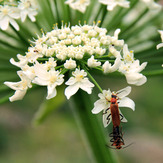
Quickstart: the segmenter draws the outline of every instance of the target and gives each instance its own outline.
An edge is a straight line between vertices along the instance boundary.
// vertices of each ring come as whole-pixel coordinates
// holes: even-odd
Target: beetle
[[[116,149],[121,149],[123,144],[124,146],[125,144],[123,139],[123,135],[121,130],[120,132],[120,127],[121,119],[122,121],[124,117],[123,116],[120,112],[119,109],[118,105],[118,101],[117,101],[118,99],[117,94],[112,93],[111,98],[109,102],[110,102],[110,107],[108,109],[107,108],[103,114],[106,114],[109,109],[110,109],[110,114],[105,118],[109,121],[107,123],[111,122],[110,121],[110,119],[112,119],[113,127],[113,132],[108,135],[111,137],[110,143],[111,141],[112,143],[111,147],[112,146],[115,146]]]

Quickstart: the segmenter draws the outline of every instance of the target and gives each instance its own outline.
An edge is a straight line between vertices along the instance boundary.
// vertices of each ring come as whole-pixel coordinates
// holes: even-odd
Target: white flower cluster
[[[37,15],[37,11],[36,4],[35,0],[18,0],[20,1],[12,0],[5,0],[1,2],[0,3],[0,29],[4,30],[8,30],[7,29],[10,23],[16,30],[19,30],[19,27],[16,21],[17,19],[21,19],[21,20],[23,23],[28,16],[33,23],[36,20],[35,17]]]
[[[22,69],[18,73],[19,77],[21,78],[21,82],[5,82],[5,84],[16,91],[14,95],[10,99],[10,101],[14,101],[23,98],[28,88],[31,88],[33,83],[38,85],[47,86],[47,100],[56,96],[56,86],[61,85],[64,81],[64,74],[68,71],[72,72],[72,76],[64,83],[69,86],[65,90],[65,94],[68,99],[77,92],[79,88],[85,91],[90,95],[95,83],[91,83],[86,76],[90,77],[90,75],[87,71],[92,68],[103,71],[105,73],[109,73],[113,72],[118,71],[125,75],[128,83],[130,84],[141,85],[146,82],[146,77],[139,73],[146,67],[146,62],[140,65],[138,60],[134,59],[133,51],[129,51],[127,46],[124,42],[124,40],[119,40],[118,35],[121,29],[117,29],[114,34],[114,36],[107,35],[107,29],[98,27],[96,24],[90,25],[86,25],[78,25],[70,27],[65,25],[60,30],[56,25],[52,31],[44,34],[33,42],[33,46],[29,48],[25,55],[18,54],[17,57],[19,61],[15,61],[12,57],[10,60],[11,63]],[[110,64],[110,60],[115,63]]]
[[[98,0],[100,4],[101,2],[102,4],[107,5],[107,10],[110,11],[114,10],[115,7],[118,6],[126,8],[129,8],[130,6],[130,1],[126,0]],[[86,9],[90,4],[90,0],[68,0],[64,3],[67,4],[68,4],[72,9],[77,10],[83,13],[87,10]],[[149,9],[154,10],[159,10],[163,7],[161,5],[157,3],[153,0],[139,0],[142,1]]]

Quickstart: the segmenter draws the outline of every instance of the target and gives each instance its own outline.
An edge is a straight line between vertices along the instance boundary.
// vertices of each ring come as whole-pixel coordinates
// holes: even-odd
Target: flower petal
[[[70,77],[68,81],[64,83],[67,85],[71,85],[75,84],[76,81],[74,77]]]
[[[97,114],[103,110],[109,108],[110,105],[108,105],[106,104],[106,100],[104,99],[101,99],[97,100],[94,104],[94,108],[92,109],[92,113],[95,114]]]
[[[0,20],[0,26],[2,30],[6,30],[8,28],[9,24],[9,17],[4,17],[4,18]]]
[[[87,78],[86,78],[82,80],[80,84],[80,88],[85,91],[89,94],[91,94],[92,90],[92,89],[94,86],[94,84],[90,82]]]
[[[129,94],[130,94],[131,90],[131,87],[129,86],[126,87],[116,92],[117,93],[119,98],[123,98]]]
[[[19,27],[17,23],[14,19],[10,19],[10,24],[18,31],[19,31]]]
[[[127,73],[125,74],[126,78],[126,79],[129,84],[133,84],[139,86],[143,84],[147,81],[147,78],[143,75],[139,73]]]
[[[162,47],[163,47],[163,43],[161,43],[157,45],[157,49],[158,49]]]
[[[48,85],[47,89],[48,93],[47,97],[46,98],[46,99],[50,99],[56,96],[57,95],[56,86],[57,85]]]
[[[31,82],[39,85],[45,86],[49,83],[48,82],[39,78],[40,77],[35,77],[35,79]]]
[[[134,101],[127,97],[125,97],[118,101],[119,103],[119,105],[118,103],[119,107],[126,107],[131,108],[134,112],[135,108],[135,104]]]
[[[25,95],[27,90],[16,90],[13,96],[12,96],[8,99],[12,102],[18,100],[22,100]]]
[[[104,127],[106,127],[111,123],[112,119],[110,108],[109,110],[108,108],[104,110],[103,113],[103,123]]]
[[[121,122],[127,122],[127,120],[124,116],[120,110],[119,108],[119,111]]]
[[[65,90],[65,95],[67,98],[68,99],[77,92],[79,88],[79,84],[77,83],[76,83],[73,85],[68,86]]]

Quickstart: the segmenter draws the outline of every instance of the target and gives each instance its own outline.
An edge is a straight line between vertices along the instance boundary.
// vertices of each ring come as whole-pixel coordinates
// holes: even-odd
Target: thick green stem
[[[91,113],[91,109],[93,109],[93,103],[91,103],[90,95],[80,90],[69,100],[70,106],[74,115],[78,125],[81,132],[81,135],[85,136],[84,139],[88,143],[86,147],[88,147],[87,149],[92,159],[92,162],[97,163],[113,163],[115,162],[115,158],[113,158],[113,157],[110,150],[106,147],[107,142],[105,141],[106,137],[105,133],[104,135],[104,130],[98,120],[96,115],[94,115]]]

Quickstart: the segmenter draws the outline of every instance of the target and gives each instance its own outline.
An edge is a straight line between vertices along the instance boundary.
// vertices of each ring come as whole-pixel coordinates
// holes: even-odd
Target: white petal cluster
[[[109,61],[106,61],[102,66],[103,72],[106,73],[111,73],[117,71],[118,71],[125,75],[126,79],[128,84],[131,84],[139,86],[143,84],[147,81],[147,79],[143,74],[139,73],[146,67],[147,63],[148,62],[145,62],[140,65],[140,61],[138,59],[136,60],[135,61],[133,51],[129,51],[128,48],[127,44],[126,43],[123,47],[123,55],[121,55],[120,51],[116,53],[118,54],[113,56],[116,56],[116,58],[114,62],[114,64],[109,63]]]
[[[120,54],[115,60],[114,64],[112,65],[113,64],[109,63],[109,61],[106,61],[102,66],[103,72],[106,73],[111,73],[117,71],[121,64],[121,59]]]
[[[64,62],[64,67],[67,69],[72,69],[76,68],[76,61],[75,61],[70,58],[69,60],[66,60],[65,64]]]
[[[78,91],[79,89],[80,88],[85,91],[89,94],[93,93],[92,92],[92,88],[94,87],[94,84],[90,82],[86,76],[87,76],[87,73],[83,70],[77,69],[72,73],[73,77],[69,77],[71,78],[64,84],[69,85],[65,90],[65,94],[67,98],[68,99]]]
[[[15,91],[14,95],[9,98],[12,103],[12,101],[21,100],[23,98],[27,91],[27,89],[32,87],[31,82],[31,80],[27,77],[23,71],[19,71],[17,72],[18,76],[22,79],[21,80],[20,82],[5,82],[4,84],[11,88],[11,89],[15,90]]]
[[[103,111],[103,121],[104,127],[107,127],[110,123],[112,119],[111,120],[111,115],[110,117],[110,121],[107,117],[111,114],[111,112],[109,108],[111,103],[110,104],[111,96],[112,94],[116,94],[117,96],[117,100],[119,108],[120,107],[126,107],[131,108],[134,112],[135,108],[135,104],[134,101],[127,97],[126,97],[131,91],[131,87],[129,86],[116,92],[111,92],[110,89],[106,90],[103,90],[103,92],[98,94],[98,95],[100,99],[95,102],[94,105],[94,109],[93,107],[92,112],[93,114],[97,114],[102,111]],[[121,121],[123,122],[127,122],[127,121],[122,114],[120,110],[119,111],[120,115],[123,117]]]
[[[46,98],[46,99],[50,99],[56,96],[57,92],[56,90],[56,86],[61,85],[64,81],[63,77],[65,76],[59,73],[61,72],[55,70],[53,66],[50,70],[47,69],[47,65],[46,64],[48,63],[43,64],[39,64],[37,61],[35,65],[34,64],[35,77],[32,82],[39,85],[46,86],[47,86],[47,90],[48,94]]]
[[[72,72],[72,75],[65,84],[69,86],[65,90],[65,94],[68,99],[78,91],[79,88],[85,91],[89,94],[92,92],[92,89],[96,83],[92,80],[94,84],[89,81],[88,77],[92,78],[89,73],[86,73],[90,68],[99,70],[105,73],[110,73],[118,71],[125,75],[128,83],[130,84],[141,85],[146,82],[146,77],[139,73],[145,68],[146,64],[147,63],[139,64],[139,60],[135,60],[133,52],[128,50],[127,44],[124,44],[124,40],[119,40],[118,36],[120,32],[120,29],[118,29],[114,32],[114,36],[107,35],[107,29],[98,27],[98,24],[94,24],[92,25],[76,25],[71,27],[66,25],[61,27],[60,29],[55,25],[53,30],[45,34],[43,33],[41,37],[37,35],[37,39],[32,40],[33,45],[27,49],[29,50],[24,54],[26,55],[17,54],[18,61],[12,58],[9,60],[12,64],[20,68],[25,77],[20,83],[24,83],[24,80],[30,81],[30,83],[48,87],[47,88],[47,99],[55,97],[57,93],[56,87],[64,83],[64,74],[68,71]],[[25,87],[24,95],[28,88],[32,87],[32,85]],[[13,87],[16,92],[19,90],[19,87]],[[5,83],[4,83],[10,87],[10,85]],[[13,99],[20,99],[18,95],[18,98]],[[17,96],[17,92],[15,96]]]
[[[22,0],[18,1],[8,1],[4,2],[4,5],[0,5],[0,29],[5,30],[7,30],[10,24],[17,30],[19,30],[19,26],[15,20],[21,18],[21,21],[24,22],[27,16],[32,20],[30,21],[35,21],[35,17],[37,14],[35,2],[35,0]]]
[[[147,81],[147,79],[143,74],[139,73],[146,67],[147,63],[148,62],[145,62],[140,65],[140,61],[138,60],[134,60],[134,58],[133,51],[129,51],[127,45],[124,45],[123,54],[123,58],[118,70],[120,72],[124,74],[128,83],[129,84],[133,84],[139,86],[143,84]]]
[[[157,49],[161,48],[162,46],[163,48],[163,30],[158,30],[158,32],[159,32],[161,37],[162,43],[161,43],[157,45]]]
[[[37,12],[35,6],[32,2],[34,1],[30,0],[19,0],[21,1],[17,3],[19,3],[18,8],[20,13],[21,21],[24,22],[27,16],[29,17],[32,22],[34,22],[36,20],[35,17],[37,14]]]
[[[90,56],[92,57],[88,59],[87,62],[88,67],[96,67],[101,65],[101,61],[100,63],[97,59],[94,59],[94,56]]]
[[[116,6],[120,6],[125,8],[129,8],[130,4],[130,2],[126,0],[99,0],[100,3],[107,5],[107,10],[112,11]]]
[[[67,4],[72,8],[72,9],[77,10],[83,13],[86,11],[87,6],[91,5],[90,4],[90,1],[92,0],[68,0],[64,3]]]

